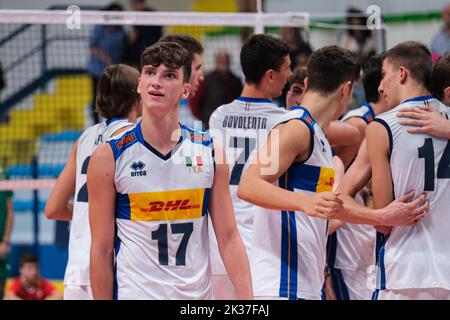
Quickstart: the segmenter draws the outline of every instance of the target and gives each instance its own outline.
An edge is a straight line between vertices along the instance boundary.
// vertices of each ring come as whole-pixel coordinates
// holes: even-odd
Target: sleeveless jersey
[[[126,119],[113,119],[93,126],[85,130],[80,137],[78,141],[76,160],[76,189],[74,201],[73,215],[70,227],[69,249],[68,250],[69,255],[64,280],[64,284],[69,285],[90,285],[89,266],[89,255],[91,240],[89,224],[88,207],[88,195],[86,175],[90,158],[95,149],[102,143],[107,141],[115,132],[124,127],[134,125]]]
[[[359,108],[351,110],[344,115],[341,119],[342,120],[339,121],[344,122],[349,119],[355,117],[363,119],[368,125],[375,117],[375,113],[373,109],[369,103],[365,103]]]
[[[135,128],[118,138],[109,141],[116,162],[115,183],[117,193],[116,202],[115,283],[115,299],[210,299],[211,271],[209,263],[209,251],[207,213],[208,200],[214,177],[213,144],[208,133],[193,130],[182,125],[180,140],[169,155],[162,155],[143,139],[140,122]]]
[[[426,197],[429,201],[429,213],[415,226],[408,226],[394,227],[387,239],[377,238],[379,247],[377,262],[376,289],[439,288],[450,290],[450,234],[448,227],[450,220],[450,143],[448,139],[435,138],[425,134],[411,134],[407,133],[408,126],[403,126],[398,123],[397,112],[405,107],[429,106],[440,111],[448,120],[450,116],[450,109],[431,96],[424,96],[407,100],[392,110],[377,117],[376,121],[384,125],[389,134],[390,160],[394,197],[398,197],[414,189],[416,198],[422,191],[426,191]]]
[[[261,296],[284,297],[292,299],[321,299],[321,291],[324,281],[324,271],[326,256],[326,246],[328,223],[326,219],[312,218],[300,211],[282,211],[271,214],[259,214],[254,216],[254,223],[252,247],[250,262],[255,296]],[[332,151],[323,131],[305,108],[296,107],[296,109],[281,117],[279,124],[295,119],[306,124],[311,131],[311,152],[307,160],[302,163],[294,163],[279,180],[279,187],[296,192],[310,194],[318,192],[332,191],[334,180],[334,171],[332,161]]]
[[[376,234],[376,230],[370,225],[345,223],[334,234],[330,236],[328,263],[330,267],[335,267],[339,269],[356,270],[366,273],[368,267],[374,264],[374,249]],[[368,125],[376,117],[372,107],[369,103],[366,103],[359,108],[350,111],[340,120],[343,122],[354,117],[363,119]],[[364,207],[364,203],[358,192],[355,199]]]
[[[270,130],[274,125],[279,117],[287,112],[287,110],[279,107],[269,99],[240,97],[229,104],[223,105],[214,111],[209,121],[210,132],[218,139],[225,150],[230,171],[230,179],[229,184],[237,226],[241,237],[247,250],[248,255],[250,253],[253,227],[253,218],[255,214],[271,214],[272,210],[267,209],[256,206],[238,198],[237,191],[240,179],[254,158],[256,153],[263,145]],[[210,232],[212,274],[226,274],[218,249],[216,238],[214,233]]]

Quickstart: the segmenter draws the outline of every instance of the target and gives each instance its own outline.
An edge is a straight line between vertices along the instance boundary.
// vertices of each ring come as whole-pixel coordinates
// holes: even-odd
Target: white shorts
[[[367,273],[364,272],[341,269],[344,281],[347,288],[350,300],[370,300],[373,292],[373,290],[368,287],[367,282]]]
[[[288,298],[284,297],[278,297],[262,296],[256,296],[255,295],[254,300],[289,300]]]
[[[387,289],[383,290],[375,291],[373,295],[373,300],[450,300],[450,290],[445,289],[441,288],[420,288],[414,289],[405,289],[391,290]]]
[[[238,296],[234,286],[231,280],[228,275],[214,275],[213,273],[212,278],[212,284],[213,300],[238,300]]]
[[[89,285],[64,285],[64,300],[93,300],[93,296],[91,286]]]

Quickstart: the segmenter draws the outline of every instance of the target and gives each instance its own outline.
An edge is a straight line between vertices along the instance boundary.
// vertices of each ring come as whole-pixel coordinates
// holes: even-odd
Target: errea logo
[[[146,176],[146,171],[142,169],[146,166],[145,165],[142,161],[137,161],[139,162],[133,162],[130,166],[130,167],[133,171],[132,170],[131,175],[132,177],[139,176]]]

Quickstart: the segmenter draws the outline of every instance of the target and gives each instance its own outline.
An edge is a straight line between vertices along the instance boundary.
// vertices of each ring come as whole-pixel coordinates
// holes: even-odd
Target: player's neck
[[[302,106],[306,108],[311,114],[315,121],[319,124],[321,128],[327,128],[329,124],[335,117],[336,111],[338,107],[337,101],[334,97],[334,95],[330,95],[325,97],[316,92],[310,92],[312,91],[306,93],[302,100]]]
[[[269,92],[265,92],[265,91],[261,86],[251,85],[246,83],[241,94],[241,96],[251,98],[261,98],[268,99],[272,100],[273,98]]]
[[[400,96],[401,102],[405,101],[406,100],[418,97],[430,95],[430,91],[425,87],[421,85],[415,84],[409,84],[411,85],[406,85],[401,88],[400,92]]]
[[[382,99],[381,98],[379,102],[370,102],[370,104],[375,114],[375,115],[379,115],[391,109],[387,106],[387,104],[382,101]]]
[[[141,128],[144,140],[161,153],[166,154],[172,150],[179,140],[181,132],[180,131],[180,126],[178,120],[179,113],[177,108],[175,112],[170,112],[158,115],[158,114],[147,112],[143,112]]]

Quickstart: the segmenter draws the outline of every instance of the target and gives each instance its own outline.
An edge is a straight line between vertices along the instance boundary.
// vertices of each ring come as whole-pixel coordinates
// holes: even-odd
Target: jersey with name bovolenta
[[[330,246],[331,256],[328,262],[330,266],[340,269],[353,270],[359,270],[365,273],[369,267],[375,263],[374,254],[374,248],[376,232],[373,226],[361,224],[353,224],[344,222],[342,226],[335,232],[335,236],[330,236]],[[341,120],[342,123],[351,118],[360,118],[368,124],[376,117],[375,113],[369,103],[366,103],[359,108],[349,111]],[[359,203],[364,206],[365,205],[359,193],[356,198]]]
[[[291,299],[321,299],[321,291],[324,281],[324,271],[326,256],[326,248],[328,221],[323,219],[313,218],[300,211],[282,211],[271,214],[259,214],[254,216],[254,229],[250,261],[254,291],[255,296],[283,297]],[[295,106],[295,110],[281,117],[279,123],[290,121],[301,121],[307,125],[311,133],[311,153],[306,161],[302,163],[294,163],[279,180],[279,187],[296,192],[310,194],[327,191],[332,191],[334,180],[334,173],[331,148],[323,131],[305,108]]]
[[[237,191],[240,179],[253,159],[256,153],[262,146],[270,130],[274,125],[280,116],[287,112],[285,108],[280,108],[269,99],[240,97],[229,104],[223,105],[214,111],[209,121],[210,132],[217,138],[225,149],[230,171],[230,179],[229,183],[236,221],[239,232],[249,255],[250,252],[253,228],[253,218],[255,214],[273,214],[273,210],[266,209],[256,206],[238,198]],[[211,249],[211,256],[212,270],[213,274],[227,274],[218,251],[217,242],[214,233],[210,231]]]
[[[90,285],[89,266],[89,253],[91,241],[88,210],[88,195],[86,175],[89,162],[91,155],[100,144],[107,141],[114,133],[123,128],[134,124],[124,119],[114,119],[92,126],[84,131],[78,140],[76,159],[76,183],[73,213],[70,229],[69,247],[68,251],[69,255],[64,280],[64,284],[69,285]]]
[[[380,122],[388,131],[390,143],[390,164],[395,198],[399,197],[414,189],[416,197],[424,190],[429,201],[429,210],[426,216],[418,222],[417,226],[404,226],[394,227],[378,253],[377,264],[376,289],[440,288],[450,290],[450,234],[448,226],[450,222],[450,143],[448,139],[431,137],[425,134],[411,134],[406,131],[411,127],[399,125],[397,112],[406,107],[428,106],[438,110],[448,119],[450,118],[450,109],[431,96],[424,96],[407,100],[392,110],[377,117],[376,121]]]
[[[115,183],[117,193],[116,200],[116,222],[117,236],[115,246],[115,299],[211,299],[211,269],[209,263],[209,250],[207,212],[208,200],[214,177],[213,145],[209,134],[181,126],[181,139],[169,155],[162,155],[144,140],[140,122],[134,129],[118,138],[109,141],[116,162]]]

